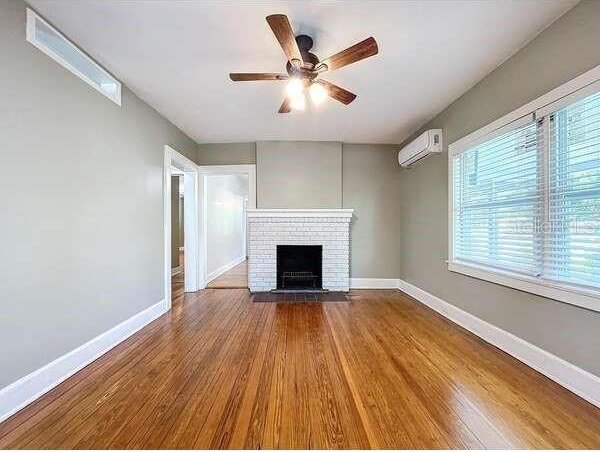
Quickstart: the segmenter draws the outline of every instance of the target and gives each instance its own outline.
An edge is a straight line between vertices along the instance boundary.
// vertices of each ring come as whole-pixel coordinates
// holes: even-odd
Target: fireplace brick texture
[[[322,276],[323,288],[333,291],[349,291],[350,231],[350,225],[351,217],[313,217],[309,216],[305,217],[255,217],[249,216],[248,221],[248,233],[249,237],[248,256],[248,279],[250,291],[255,292],[268,291],[276,288],[276,245],[322,245],[323,249],[322,258]]]

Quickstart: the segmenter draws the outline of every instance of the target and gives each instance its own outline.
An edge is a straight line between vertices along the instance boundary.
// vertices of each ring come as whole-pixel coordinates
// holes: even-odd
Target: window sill
[[[575,286],[563,285],[558,283],[547,281],[542,281],[522,275],[490,268],[457,262],[448,262],[448,270],[453,272],[462,274],[508,287],[538,295],[598,312],[600,312],[600,291],[595,291]]]

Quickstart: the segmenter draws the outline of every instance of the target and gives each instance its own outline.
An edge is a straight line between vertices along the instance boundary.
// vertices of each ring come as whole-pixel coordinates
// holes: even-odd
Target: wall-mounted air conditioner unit
[[[407,167],[427,156],[433,153],[442,153],[442,129],[432,129],[426,131],[413,141],[400,150],[398,154],[398,158],[399,164],[403,167]]]

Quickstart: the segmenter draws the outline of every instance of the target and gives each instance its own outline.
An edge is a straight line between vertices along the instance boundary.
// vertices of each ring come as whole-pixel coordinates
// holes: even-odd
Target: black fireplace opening
[[[322,289],[322,245],[277,245],[277,290],[301,290]]]

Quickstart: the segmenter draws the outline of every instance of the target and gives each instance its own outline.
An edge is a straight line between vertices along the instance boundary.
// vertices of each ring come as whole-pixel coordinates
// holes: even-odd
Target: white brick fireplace
[[[248,283],[251,292],[269,291],[277,288],[277,245],[322,245],[322,288],[333,291],[348,291],[350,283],[349,277],[350,243],[350,224],[354,209],[257,209],[248,211]]]

